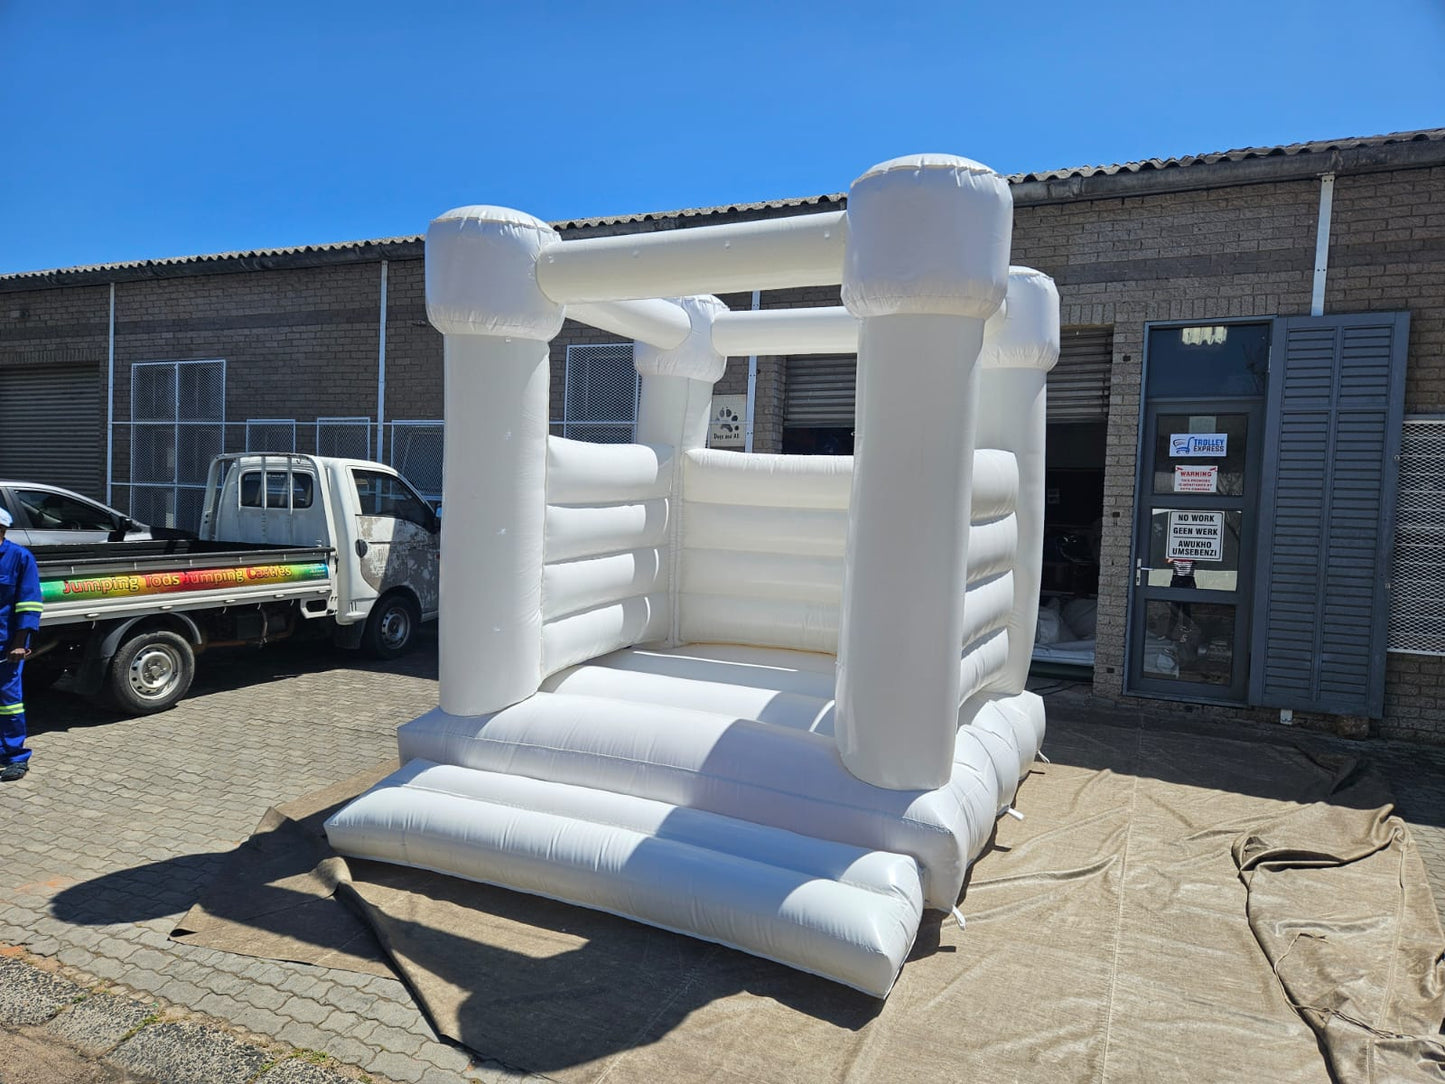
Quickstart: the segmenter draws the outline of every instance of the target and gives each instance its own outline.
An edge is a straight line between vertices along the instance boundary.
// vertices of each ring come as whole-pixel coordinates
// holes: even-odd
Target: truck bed
[[[334,551],[327,547],[301,547],[212,541],[186,538],[106,543],[39,546],[32,551],[37,561],[45,607],[41,626],[68,623],[294,599],[309,602],[320,601],[322,614],[334,590]]]

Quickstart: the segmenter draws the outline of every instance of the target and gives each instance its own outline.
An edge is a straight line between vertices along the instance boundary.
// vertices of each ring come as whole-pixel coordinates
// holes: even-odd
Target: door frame
[[[1144,322],[1139,406],[1135,451],[1135,480],[1127,579],[1122,690],[1125,695],[1181,702],[1241,706],[1248,704],[1255,600],[1255,553],[1260,523],[1260,497],[1269,383],[1258,396],[1170,397],[1149,398],[1149,344],[1151,331],[1200,326],[1270,324],[1270,357],[1272,362],[1277,331],[1275,316],[1257,316]],[[1142,588],[1137,570],[1149,559],[1150,524],[1143,512],[1175,495],[1152,493],[1155,424],[1160,413],[1241,413],[1249,415],[1242,527],[1239,543],[1239,574],[1235,592],[1209,592],[1216,597],[1200,597],[1199,589]],[[1236,607],[1233,678],[1227,687],[1142,675],[1144,640],[1143,617],[1147,598],[1171,601],[1229,604]],[[1189,498],[1201,510],[1210,510],[1209,499]],[[1223,506],[1230,498],[1214,498]]]

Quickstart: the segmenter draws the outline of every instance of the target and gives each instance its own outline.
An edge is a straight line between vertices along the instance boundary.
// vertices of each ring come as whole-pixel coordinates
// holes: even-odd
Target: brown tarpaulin
[[[1055,763],[1038,766],[1019,794],[1026,821],[1001,820],[993,847],[976,865],[962,904],[968,928],[929,912],[912,957],[886,1003],[746,955],[593,912],[443,876],[330,856],[319,830],[324,811],[360,781],[274,812],[178,933],[189,943],[370,971],[378,965],[370,930],[440,1032],[489,1058],[566,1081],[681,1079],[715,1081],[919,1080],[924,1081],[1445,1081],[1445,944],[1420,860],[1379,779],[1349,757],[1312,754],[1294,746],[1190,732],[1052,721],[1046,748]]]

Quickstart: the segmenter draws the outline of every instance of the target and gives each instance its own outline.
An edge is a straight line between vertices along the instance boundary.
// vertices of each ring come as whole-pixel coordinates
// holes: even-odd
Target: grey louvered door
[[[1250,691],[1250,702],[1264,706],[1374,717],[1382,715],[1388,605],[1388,568],[1392,542],[1398,451],[1402,421],[1408,313],[1381,313],[1349,316],[1280,318],[1276,323],[1271,363]]]

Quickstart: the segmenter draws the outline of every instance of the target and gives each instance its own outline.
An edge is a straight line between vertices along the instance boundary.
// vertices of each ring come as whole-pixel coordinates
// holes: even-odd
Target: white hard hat
[[[0,507],[0,529],[5,529],[12,525],[13,521],[12,515],[2,507]]]

